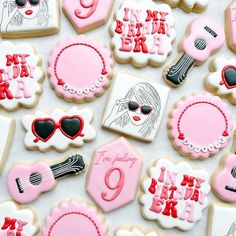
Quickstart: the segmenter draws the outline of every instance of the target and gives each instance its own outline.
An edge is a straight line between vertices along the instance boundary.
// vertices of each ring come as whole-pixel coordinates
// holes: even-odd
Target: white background
[[[76,104],[68,103],[56,96],[54,92],[49,86],[49,82],[47,78],[44,83],[44,92],[40,99],[39,104],[33,109],[29,110],[21,109],[10,114],[17,120],[17,126],[13,144],[5,170],[0,179],[0,200],[6,200],[10,199],[6,185],[6,177],[8,169],[14,164],[18,162],[31,162],[43,159],[50,162],[56,162],[67,155],[72,152],[79,151],[83,156],[88,165],[92,158],[94,149],[119,137],[119,134],[110,132],[101,128],[102,114],[108,94],[107,92],[101,97],[90,103],[86,104],[78,105],[79,108],[87,107],[93,110],[95,115],[93,124],[97,131],[97,136],[96,140],[79,149],[72,149],[65,153],[59,153],[52,151],[45,153],[41,153],[37,151],[29,151],[24,148],[23,141],[25,133],[21,125],[21,117],[26,114],[33,113],[38,109],[47,112],[54,108],[59,106],[67,109]],[[207,73],[209,61],[199,67],[194,67],[189,75],[185,84],[180,88],[171,90],[169,99],[159,132],[154,142],[149,144],[144,143],[128,138],[130,142],[136,149],[144,161],[142,176],[144,176],[148,166],[160,155],[170,158],[175,161],[180,160],[184,160],[196,167],[204,168],[211,174],[218,165],[218,161],[224,153],[230,150],[231,143],[217,155],[205,161],[193,161],[186,158],[182,157],[172,148],[167,136],[166,127],[167,116],[171,109],[174,102],[187,93],[204,91],[203,80]],[[77,198],[91,200],[86,193],[85,186],[86,173],[76,177],[69,177],[60,181],[54,190],[44,194],[33,203],[28,205],[37,211],[40,227],[43,226],[45,218],[49,213],[51,208],[63,200],[73,198]],[[173,235],[204,236],[206,231],[207,217],[207,210],[204,211],[202,220],[195,225],[191,231],[184,232],[177,230],[166,230],[162,229],[153,222],[149,222],[142,219],[139,210],[139,205],[137,200],[132,203],[120,209],[106,215],[107,222],[110,229],[109,235],[112,236],[115,228],[121,224],[134,224],[145,227],[153,226],[163,232],[172,232]],[[61,17],[61,30],[59,34],[53,36],[40,38],[11,40],[16,43],[25,42],[30,43],[38,49],[39,54],[43,59],[45,71],[47,67],[47,59],[52,48],[56,45],[57,41],[78,35],[62,12]],[[127,72],[139,75],[148,80],[163,84],[162,76],[162,71],[164,67],[158,68],[147,67],[142,69],[135,69],[130,65],[120,65],[116,64],[113,71]],[[176,21],[177,33],[177,38],[173,46],[173,50],[172,55],[167,59],[167,64],[171,62],[176,56],[176,46],[184,34],[186,25],[195,17],[200,16],[194,13],[188,14],[179,9],[173,10]],[[218,20],[223,26],[224,22],[224,10],[231,0],[211,0],[207,11],[201,14],[211,16]],[[108,46],[110,38],[108,32],[108,28],[111,23],[111,17],[109,21],[106,25],[85,34],[100,40]],[[225,44],[218,55],[228,57],[235,56],[229,50]],[[230,104],[225,100],[229,104],[229,108],[235,121],[236,116],[235,107]],[[115,0],[113,12],[119,7],[121,0]],[[211,202],[218,201],[211,192],[210,197]],[[8,114],[1,110],[0,114]]]

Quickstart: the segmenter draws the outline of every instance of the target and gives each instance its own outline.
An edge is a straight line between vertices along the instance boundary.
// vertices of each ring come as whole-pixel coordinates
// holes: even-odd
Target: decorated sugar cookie
[[[39,228],[37,223],[37,219],[35,214],[31,209],[27,209],[19,208],[14,202],[10,201],[6,201],[1,203],[0,204],[0,235],[3,236],[11,236],[9,235],[15,236],[13,235],[20,236],[34,236],[38,235],[38,232]]]
[[[8,174],[7,181],[8,189],[11,196],[14,200],[20,203],[29,203],[37,199],[41,193],[46,192],[54,188],[58,179],[65,177],[69,175],[77,175],[81,173],[85,170],[85,164],[83,160],[82,156],[76,153],[76,154],[71,155],[66,159],[59,163],[50,166],[43,161],[39,161],[32,165],[18,164],[11,168]]]
[[[179,49],[179,55],[171,65],[165,68],[163,72],[163,78],[170,86],[174,87],[178,87],[182,85],[185,81],[187,77],[188,73],[194,65],[198,65],[202,64],[215,52],[221,48],[225,40],[225,34],[223,29],[215,20],[208,17],[198,17],[191,22],[186,33],[185,39],[181,41]]]
[[[106,23],[107,20],[111,12],[114,0],[94,0],[90,1],[82,0],[63,0],[63,8],[64,12],[78,32],[78,33],[82,33],[93,29]]]
[[[172,14],[171,8],[166,4],[157,4],[150,0],[125,0],[116,14],[114,18],[114,21],[110,28],[111,38],[112,36],[111,43],[116,60],[120,63],[130,63],[136,67],[143,67],[149,64],[153,66],[160,66],[167,60],[167,56],[172,52],[172,43],[174,40],[176,35],[175,26],[175,20]]]
[[[39,97],[42,92],[42,83],[44,80],[44,73],[41,67],[41,60],[37,55],[34,49],[28,44],[19,44],[15,45],[7,41],[0,43],[0,105],[0,106],[7,110],[12,111],[17,109],[20,107],[30,108],[34,106],[38,103]]]
[[[168,97],[169,89],[165,86],[160,85],[149,81],[125,74],[117,73],[116,77],[114,80],[112,89],[110,93],[104,115],[103,119],[102,126],[134,137],[149,142],[153,141],[158,130],[163,114]],[[125,80],[125,86],[123,85]]]
[[[219,204],[220,203],[211,205],[209,212],[208,221],[208,227],[207,236],[214,236],[218,235],[227,236],[234,236],[236,232],[236,210],[234,206]]]
[[[28,37],[49,35],[54,34],[58,32],[60,27],[59,20],[59,0],[2,0],[0,4],[0,32],[2,37],[7,38],[11,38]]]
[[[101,236],[106,236],[107,234],[108,228],[106,224],[103,216],[99,213],[95,207],[91,206],[84,202],[80,202],[75,200],[72,200],[68,202],[63,202],[56,208],[52,209],[51,214],[47,218],[42,232],[43,236],[54,236],[73,235]]]
[[[48,151],[52,149],[62,152],[66,151],[70,146],[74,146],[78,147],[84,145],[85,141],[86,142],[92,141],[96,136],[96,132],[91,123],[93,118],[93,114],[91,110],[87,109],[78,110],[76,107],[72,107],[70,110],[66,111],[56,108],[49,114],[39,111],[38,111],[33,115],[28,115],[24,116],[22,120],[22,124],[26,131],[27,132],[24,141],[25,146],[29,149],[34,150],[39,150],[43,152]]]
[[[3,170],[8,157],[9,152],[13,141],[15,130],[15,128],[16,124],[15,119],[8,117],[4,116],[0,116],[0,134],[3,134],[1,135],[0,152],[0,174],[1,174]]]
[[[173,109],[169,116],[168,124],[168,134],[174,148],[182,155],[194,159],[205,159],[218,153],[221,149],[225,147],[232,135],[233,125],[231,115],[228,110],[226,104],[223,103],[219,97],[206,93],[199,93],[191,95],[187,95],[175,104]]]
[[[138,187],[140,173],[142,165],[142,161],[140,157],[133,151],[129,144],[127,140],[123,138],[119,138],[119,139],[100,148],[96,149],[93,161],[90,168],[90,173],[87,180],[87,191],[93,199],[105,213],[116,209],[134,200],[135,199]]]
[[[210,74],[208,74],[204,82],[205,86],[208,91],[212,92],[221,97],[226,97],[232,104],[236,104],[236,59],[232,58],[231,59],[227,59],[222,57],[218,57],[211,61],[209,71],[210,69]]]
[[[236,52],[236,28],[235,30],[236,24],[236,1],[234,0],[230,3],[230,5],[226,8],[225,15],[225,23],[227,43],[229,48],[235,52]]]
[[[179,6],[180,7],[186,12],[194,12],[199,13],[205,10],[206,10],[207,7],[209,3],[209,0],[163,0],[164,2],[168,4],[172,7],[174,8]]]
[[[186,162],[179,162],[178,164],[174,164],[170,161],[166,159],[158,159],[149,169],[147,178],[142,181],[142,192],[139,200],[141,205],[142,216],[146,219],[158,222],[163,228],[171,228],[176,227],[182,230],[190,230],[198,220],[200,220],[202,216],[202,212],[208,205],[208,199],[207,195],[210,190],[210,186],[208,183],[208,175],[206,171],[200,170],[195,170]]]
[[[48,71],[52,88],[53,88],[58,96],[63,98],[66,100],[81,103],[81,102],[90,101],[103,94],[109,85],[112,73],[112,68],[113,62],[111,58],[110,51],[100,43],[90,38],[83,36],[79,36],[59,42],[57,46],[52,51],[48,61],[49,66]]]
[[[215,193],[218,198],[224,201],[229,202],[236,203],[236,131],[234,131],[234,135],[233,136],[234,138],[232,147],[231,152],[224,155],[219,164],[219,166],[215,171],[212,177],[211,184],[213,192]]]
[[[124,225],[125,226],[121,226],[116,229],[115,234],[114,236],[172,236],[168,234],[162,235],[164,234],[160,235],[155,229],[151,228],[148,228],[144,230],[138,227],[134,226],[130,226]]]

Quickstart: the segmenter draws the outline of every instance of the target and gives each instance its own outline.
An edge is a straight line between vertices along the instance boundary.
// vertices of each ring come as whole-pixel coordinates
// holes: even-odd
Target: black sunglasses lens
[[[145,106],[147,105],[141,107],[141,109],[142,113],[146,115],[150,113],[152,110],[153,109],[149,106]]]
[[[16,5],[20,7],[22,7],[26,4],[26,0],[15,0]]]
[[[39,0],[30,0],[30,2],[32,5],[36,5],[41,1]]]
[[[138,109],[139,105],[138,103],[131,101],[128,103],[128,106],[129,110],[134,111]]]

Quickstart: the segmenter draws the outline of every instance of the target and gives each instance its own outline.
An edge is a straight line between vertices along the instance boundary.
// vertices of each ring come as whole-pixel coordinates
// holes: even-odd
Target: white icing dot
[[[208,149],[205,145],[203,148],[202,146],[202,152],[206,153],[207,151],[208,153]]]
[[[75,92],[79,95],[82,95],[83,93],[84,92],[80,89]]]
[[[222,146],[221,145],[218,141],[216,142],[215,142],[214,146],[217,150],[218,149]]]
[[[76,89],[72,88],[70,88],[70,93],[72,94],[76,93]]]
[[[102,76],[100,76],[98,80],[101,82],[104,82],[105,80],[106,79]]]
[[[95,92],[95,86],[91,86],[90,89],[91,92]]]
[[[102,84],[98,81],[96,81],[95,86],[99,88],[101,85]]]
[[[196,146],[194,149],[195,152],[198,153],[202,150],[201,149],[199,146]]]
[[[185,138],[183,143],[186,145],[190,144],[189,143],[189,140]]]
[[[214,149],[214,146],[213,145],[209,145],[208,148],[208,149],[211,153]]]
[[[188,148],[191,150],[195,149],[194,148],[194,146],[191,142],[188,144]]]
[[[86,94],[88,94],[90,92],[89,88],[84,88],[83,92]]]
[[[219,142],[222,144],[224,144],[226,140],[225,137],[221,136],[219,139]]]
[[[63,88],[65,88],[63,89],[67,91],[71,88],[70,87],[68,84],[64,84]]]

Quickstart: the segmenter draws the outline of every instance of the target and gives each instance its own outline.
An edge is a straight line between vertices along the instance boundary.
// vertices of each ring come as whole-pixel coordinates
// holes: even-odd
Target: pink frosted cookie
[[[82,157],[77,153],[70,156],[66,159],[59,163],[50,166],[43,161],[39,161],[31,165],[19,164],[12,167],[9,172],[7,178],[7,182],[8,190],[12,198],[16,201],[20,203],[29,203],[37,199],[40,194],[52,190],[55,186],[58,179],[71,175],[77,175],[81,173],[85,170],[85,164]]]
[[[195,170],[186,162],[181,162],[174,164],[167,159],[157,159],[148,171],[148,176],[142,181],[142,192],[139,200],[141,207],[142,216],[146,219],[158,222],[163,228],[171,228],[176,227],[182,230],[190,230],[196,222],[200,220],[202,216],[202,212],[208,205],[208,198],[207,196],[210,190],[210,186],[208,182],[209,177],[207,172],[203,170]]]
[[[28,44],[18,44],[16,45],[8,41],[0,42],[0,106],[9,111],[13,111],[21,107],[30,108],[36,105],[38,101],[43,89],[42,84],[44,80],[45,75],[42,69],[42,63],[40,58],[32,46]]]
[[[69,19],[77,31],[79,33],[83,33],[90,30],[94,29],[106,23],[107,20],[110,15],[112,9],[113,3],[114,0],[89,0],[91,1],[85,0],[64,0],[63,3],[63,10],[65,14]]]
[[[93,39],[83,36],[79,36],[59,42],[57,46],[52,51],[48,61],[49,66],[48,70],[51,86],[55,91],[58,96],[63,98],[68,101],[82,103],[80,102],[90,101],[103,94],[109,85],[112,74],[112,68],[113,62],[111,58],[110,51],[101,44]]]
[[[227,43],[229,48],[235,52],[236,52],[236,1],[234,0],[228,7],[225,11],[225,24]]]
[[[184,38],[181,42],[179,46],[179,53],[177,57],[172,64],[166,67],[163,72],[163,78],[167,84],[173,87],[178,87],[182,85],[185,81],[190,70],[196,65],[200,65],[204,63],[209,57],[223,46],[225,39],[225,34],[223,29],[221,25],[214,20],[209,17],[198,17],[192,21],[189,25]]]
[[[84,202],[79,202],[75,200],[72,200],[68,202],[63,202],[57,207],[52,210],[50,216],[47,217],[44,227],[42,232],[43,236],[66,236],[64,235],[73,236],[71,235],[78,236],[106,236],[107,234],[108,228],[106,224],[103,216],[98,212],[96,208],[91,206]]]
[[[26,209],[18,208],[18,205],[11,201],[7,201],[0,203],[0,236],[34,236],[38,235],[39,228],[37,222],[37,218],[34,212],[30,209]]]
[[[218,153],[221,149],[225,147],[232,135],[233,125],[231,115],[227,109],[227,105],[223,103],[219,97],[206,93],[197,93],[199,94],[187,95],[175,104],[173,109],[169,116],[168,125],[168,135],[174,148],[182,155],[194,159],[205,159]]]
[[[149,64],[153,66],[160,66],[164,64],[172,50],[172,44],[176,36],[175,25],[175,20],[172,14],[171,8],[166,4],[157,4],[150,0],[125,0],[117,12],[114,17],[114,21],[110,28],[111,39],[111,43],[116,60],[120,63],[130,63],[136,67],[144,67]]]
[[[207,90],[223,98],[227,98],[232,104],[236,104],[236,59],[232,58],[231,59],[227,59],[223,57],[217,57],[211,61],[209,68],[210,73],[207,76],[204,82],[204,84]]]
[[[100,207],[104,212],[108,212],[116,209],[134,200],[136,196],[138,185],[140,173],[142,165],[142,161],[140,157],[133,151],[126,139],[120,137],[119,139],[102,147],[97,149],[95,152],[94,158],[90,169],[90,173],[87,180],[87,191],[94,200]]]

